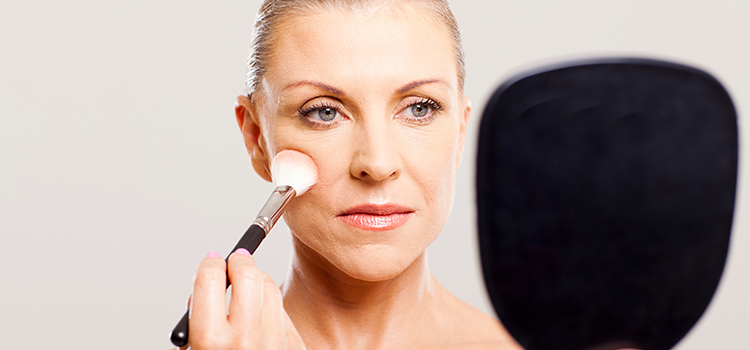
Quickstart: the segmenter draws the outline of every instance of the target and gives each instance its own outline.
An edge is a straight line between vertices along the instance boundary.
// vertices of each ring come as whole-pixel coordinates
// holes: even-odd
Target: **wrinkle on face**
[[[272,155],[284,149],[295,149],[310,155],[319,167],[319,181],[308,192],[290,203],[285,219],[295,239],[334,266],[354,278],[365,280],[383,280],[399,274],[417,259],[442,230],[452,205],[456,169],[465,119],[464,111],[467,106],[458,86],[457,69],[451,38],[444,28],[418,11],[399,7],[397,12],[384,8],[366,15],[335,10],[318,12],[288,19],[276,36],[273,59],[269,62],[266,76],[260,82],[256,101],[264,150]],[[379,204],[397,203],[414,209],[414,216],[399,229],[374,234],[353,228],[336,217],[343,210],[362,203]],[[337,106],[346,117],[332,127],[315,129],[304,123],[299,108],[312,101],[326,101]],[[406,102],[417,97],[435,99],[443,108],[429,124],[418,124],[398,116]]]

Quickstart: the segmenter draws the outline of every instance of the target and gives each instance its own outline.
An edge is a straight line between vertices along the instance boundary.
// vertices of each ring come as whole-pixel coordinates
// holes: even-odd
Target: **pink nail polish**
[[[209,252],[211,253],[208,253],[206,257],[209,258],[220,258],[220,255],[218,253],[214,252]]]
[[[250,256],[252,256],[251,255],[248,250],[244,248],[239,248],[241,249],[238,249],[234,252],[239,254],[241,255]]]

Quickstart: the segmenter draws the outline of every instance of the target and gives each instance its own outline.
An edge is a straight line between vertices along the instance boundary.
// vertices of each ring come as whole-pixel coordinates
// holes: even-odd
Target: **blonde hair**
[[[462,92],[465,78],[464,57],[459,27],[447,0],[264,0],[257,17],[254,28],[253,39],[247,63],[247,72],[246,89],[247,95],[251,98],[266,70],[268,61],[272,58],[273,34],[278,28],[280,23],[296,14],[322,10],[339,9],[344,9],[352,11],[362,11],[399,3],[417,3],[430,10],[436,14],[435,19],[445,27],[452,39],[457,62],[458,82],[459,88]]]

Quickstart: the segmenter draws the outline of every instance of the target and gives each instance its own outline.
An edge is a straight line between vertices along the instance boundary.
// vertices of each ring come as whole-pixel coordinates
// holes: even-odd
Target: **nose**
[[[354,140],[354,152],[350,170],[352,176],[358,179],[367,181],[376,182],[391,180],[398,178],[402,170],[402,160],[398,145],[398,138],[394,125],[391,124],[390,118],[365,118],[360,125],[359,131]]]

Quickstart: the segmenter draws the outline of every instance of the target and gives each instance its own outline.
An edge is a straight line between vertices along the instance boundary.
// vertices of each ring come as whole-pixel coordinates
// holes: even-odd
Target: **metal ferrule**
[[[296,196],[296,191],[290,186],[278,186],[274,190],[254,221],[252,225],[257,225],[263,229],[267,235],[280,218],[290,200]]]

